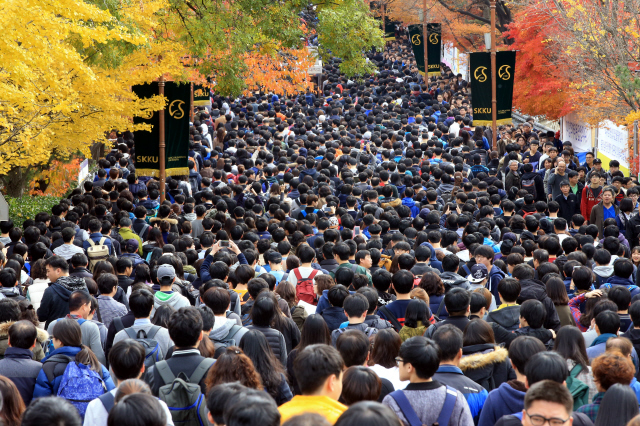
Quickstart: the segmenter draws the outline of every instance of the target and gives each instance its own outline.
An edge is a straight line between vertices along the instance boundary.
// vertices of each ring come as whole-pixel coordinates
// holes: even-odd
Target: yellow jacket
[[[331,424],[335,424],[337,420],[340,416],[348,407],[326,396],[312,396],[296,395],[288,402],[280,406],[279,409],[281,416],[281,424],[290,418],[303,413],[311,412],[319,414],[326,418]]]

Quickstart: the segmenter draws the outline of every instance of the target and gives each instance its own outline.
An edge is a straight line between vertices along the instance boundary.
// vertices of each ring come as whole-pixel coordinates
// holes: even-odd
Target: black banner
[[[497,124],[511,123],[512,115],[512,106],[514,83],[514,79],[516,59],[516,51],[498,51],[496,55],[496,68],[497,72],[496,81],[497,120]]]
[[[189,111],[190,85],[185,84],[179,85],[174,82],[165,82],[164,92],[167,99],[167,104],[164,111],[165,131],[165,167],[167,176],[188,175]],[[152,131],[134,131],[135,147],[135,159],[136,175],[141,176],[150,176],[159,177],[159,140],[160,136],[159,127],[159,111],[155,111],[147,117],[134,117],[134,124],[146,123],[152,125]],[[158,94],[158,82],[149,84],[133,86],[133,90],[139,98],[148,98]]]
[[[489,52],[474,52],[470,54],[470,81],[472,97],[472,116],[474,125],[486,125],[492,123],[492,100],[491,69],[491,61]]]
[[[441,24],[437,23],[429,23],[427,26],[427,50],[428,76],[437,76],[441,75],[440,68],[442,47]]]
[[[194,85],[194,105],[197,106],[207,105],[210,104],[210,89],[204,87],[200,85]]]
[[[410,25],[408,28],[413,51],[420,74],[424,76],[425,72],[423,36],[423,25]]]
[[[389,41],[392,40],[396,40],[395,36],[396,26],[399,23],[395,21],[391,21],[386,15],[385,18],[384,26],[385,36],[385,40]]]
[[[473,118],[473,125],[492,125],[492,109],[491,56],[490,52],[476,52],[470,54],[470,65]],[[511,117],[516,55],[515,51],[499,51],[496,55],[496,92],[497,114],[497,124],[511,123]]]

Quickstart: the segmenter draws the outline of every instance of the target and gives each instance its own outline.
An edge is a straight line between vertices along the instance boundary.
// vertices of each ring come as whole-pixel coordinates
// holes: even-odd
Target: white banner
[[[575,113],[571,113],[566,116],[562,117],[562,129],[561,140],[571,142],[575,153],[591,151],[592,147],[591,143],[592,137],[592,131],[590,125],[580,121]]]
[[[598,130],[597,145],[599,154],[601,153],[610,159],[619,161],[621,166],[628,169],[629,165],[629,150],[628,146],[629,136],[628,131],[625,127],[616,125],[612,122],[606,119]]]

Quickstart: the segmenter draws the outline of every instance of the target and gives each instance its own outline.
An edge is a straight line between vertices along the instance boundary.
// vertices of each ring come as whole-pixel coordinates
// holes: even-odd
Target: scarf
[[[607,340],[611,338],[617,337],[617,335],[609,333],[606,333],[599,335],[593,342],[589,347],[593,347],[597,345],[602,343],[606,343]]]

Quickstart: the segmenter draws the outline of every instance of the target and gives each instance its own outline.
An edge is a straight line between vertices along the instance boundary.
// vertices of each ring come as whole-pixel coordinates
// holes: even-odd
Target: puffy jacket
[[[497,309],[489,313],[487,317],[487,322],[495,322],[509,331],[513,331],[519,328],[520,306],[518,305],[510,305],[512,306],[507,306],[500,309]]]
[[[511,367],[507,350],[493,344],[481,344],[463,347],[463,355],[459,366],[465,375],[482,386],[488,391],[495,389],[503,383],[516,378],[515,372]]]
[[[547,313],[544,324],[544,328],[549,329],[558,330],[561,325],[554,303],[548,296],[546,292],[546,286],[541,281],[533,279],[520,280],[521,288],[521,292],[516,302],[521,305],[524,301],[532,299],[539,300],[545,306]]]
[[[41,370],[37,377],[33,397],[35,398],[56,395],[63,375],[66,368],[66,364],[61,363],[54,368],[54,377],[53,381],[49,381],[45,372],[45,366],[49,358],[56,354],[65,355],[74,358],[81,351],[80,347],[64,346],[51,352],[43,361],[43,370]],[[107,392],[115,388],[115,387],[108,370],[103,366],[101,364],[102,376]]]
[[[251,325],[246,328],[250,330],[255,330],[259,331],[264,334],[267,340],[269,345],[273,352],[276,358],[280,360],[283,366],[286,367],[287,363],[287,358],[286,343],[283,334],[279,331],[275,329],[268,327],[262,327]]]

